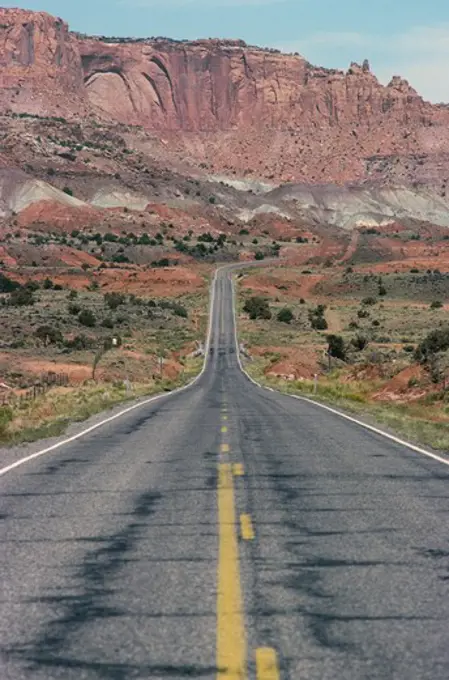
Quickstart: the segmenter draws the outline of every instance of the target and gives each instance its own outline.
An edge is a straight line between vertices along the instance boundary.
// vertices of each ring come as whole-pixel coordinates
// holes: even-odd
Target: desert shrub
[[[359,327],[358,323],[355,321],[351,321],[348,326],[350,328],[348,329],[355,330],[359,328]]]
[[[265,255],[262,252],[258,251],[255,254],[255,260],[256,260],[260,261],[265,259]]]
[[[5,436],[8,425],[13,419],[13,413],[12,409],[8,406],[0,406],[0,438],[3,438]]]
[[[320,303],[317,307],[309,311],[309,318],[311,325],[314,330],[327,330],[328,326],[327,322],[324,316],[324,311],[325,313],[326,306]]]
[[[82,309],[78,315],[78,320],[81,325],[88,327],[94,327],[96,324],[96,319],[94,314],[91,310],[87,309]]]
[[[306,300],[304,298],[300,298],[299,303],[299,304],[303,305],[306,304]]]
[[[379,296],[383,296],[387,295],[387,290],[384,285],[380,285],[379,288],[378,292]]]
[[[449,325],[447,327],[435,330],[428,334],[424,340],[416,347],[415,356],[416,360],[422,363],[428,363],[437,353],[445,351],[449,349]]]
[[[247,313],[252,320],[259,319],[271,319],[272,315],[267,300],[259,296],[255,296],[246,300],[243,310]]]
[[[109,232],[104,235],[103,240],[106,242],[116,242],[118,241],[118,237],[116,234]]]
[[[51,279],[47,278],[46,278],[43,283],[43,286],[44,290],[49,290],[53,288],[53,283]]]
[[[372,326],[375,327],[379,327],[380,325],[380,321],[378,320],[373,320],[372,322]]]
[[[112,262],[120,264],[129,263],[130,261],[128,257],[122,253],[118,253],[112,257]]]
[[[294,317],[292,310],[288,308],[283,308],[278,312],[277,316],[277,320],[282,323],[290,324]]]
[[[68,306],[68,310],[69,314],[74,315],[74,316],[79,314],[81,310],[81,306],[79,304],[75,303],[70,303]]]
[[[40,286],[38,282],[37,281],[29,280],[25,285],[25,287],[33,292],[35,292],[40,289]]]
[[[311,318],[311,325],[314,330],[327,330],[328,328],[328,324],[325,318],[323,317],[316,316]]]
[[[114,322],[112,318],[108,317],[107,316],[101,323],[101,324],[104,328],[113,329],[114,327]]]
[[[239,235],[243,236],[244,235],[249,235],[249,231],[247,229],[243,228],[239,231]]]
[[[403,351],[407,353],[413,353],[415,351],[415,347],[412,345],[407,345],[403,347]]]
[[[8,278],[7,276],[0,272],[0,293],[10,293],[21,288],[21,284],[13,280]]]
[[[180,317],[183,318],[188,318],[188,312],[186,308],[180,304],[175,302],[172,306],[172,310],[175,315]]]
[[[326,337],[328,344],[328,354],[333,357],[343,360],[345,360],[346,356],[346,350],[344,341],[342,336],[331,334]]]
[[[358,318],[362,319],[367,318],[369,317],[369,313],[368,310],[364,309],[360,309],[357,313]]]
[[[42,341],[46,346],[50,344],[61,344],[63,341],[63,337],[61,331],[58,329],[48,325],[44,325],[37,328],[34,334],[36,338]]]
[[[68,299],[71,300],[73,300],[77,298],[78,296],[78,292],[75,290],[71,290],[68,295]]]
[[[367,306],[372,306],[376,304],[377,300],[373,297],[369,296],[370,297],[366,297],[361,300],[361,304]]]
[[[104,304],[112,310],[117,309],[121,305],[125,304],[126,300],[126,296],[123,294],[115,292],[107,292],[104,296]]]
[[[167,258],[161,258],[163,259],[153,261],[151,262],[151,266],[155,268],[165,268],[170,266],[170,260]]]
[[[79,351],[83,350],[90,349],[96,344],[94,339],[83,334],[81,334],[74,337],[73,339],[64,341],[64,345],[69,349],[77,350]]]
[[[362,351],[367,347],[369,342],[367,337],[363,335],[359,334],[357,334],[351,341],[351,345],[358,351]]]
[[[73,192],[69,187],[65,186],[63,189],[63,192],[68,195],[71,196],[73,196]]]
[[[439,309],[443,307],[443,303],[441,301],[437,300],[436,300],[432,302],[430,306],[430,309]]]
[[[21,288],[14,290],[10,293],[7,304],[11,306],[17,306],[17,307],[34,305],[35,301],[33,291],[27,288]]]

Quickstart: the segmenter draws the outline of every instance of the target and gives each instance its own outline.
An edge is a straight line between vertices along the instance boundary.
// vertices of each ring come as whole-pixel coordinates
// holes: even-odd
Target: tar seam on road
[[[219,464],[218,489],[219,546],[218,573],[217,616],[217,680],[243,680],[247,677],[246,660],[246,641],[239,562],[238,543],[236,533],[236,518],[233,479],[231,464]]]

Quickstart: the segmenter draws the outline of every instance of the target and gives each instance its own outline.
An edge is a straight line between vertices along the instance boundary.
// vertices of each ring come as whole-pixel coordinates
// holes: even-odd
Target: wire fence
[[[44,394],[54,387],[67,386],[69,385],[69,375],[65,373],[58,373],[48,372],[41,375],[35,384],[25,390],[18,392],[11,390],[0,392],[0,406],[19,404],[35,400],[38,397]]]

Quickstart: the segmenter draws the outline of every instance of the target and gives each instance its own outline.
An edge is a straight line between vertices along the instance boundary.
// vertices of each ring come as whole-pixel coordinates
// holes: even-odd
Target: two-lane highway
[[[230,270],[217,273],[206,368],[192,387],[138,408],[76,440],[13,469],[1,477],[1,563],[0,680],[99,679],[103,680],[209,678],[232,680],[443,680],[449,679],[449,466],[387,439],[309,403],[258,388],[241,372],[235,340]]]

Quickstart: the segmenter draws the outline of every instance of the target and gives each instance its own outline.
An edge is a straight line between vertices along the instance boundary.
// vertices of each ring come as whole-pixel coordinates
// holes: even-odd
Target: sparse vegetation
[[[249,298],[245,303],[243,309],[249,316],[251,320],[262,319],[269,320],[272,316],[267,300],[263,298],[258,296],[254,296]]]
[[[290,324],[294,319],[293,311],[289,308],[283,308],[278,312],[277,316],[277,320],[282,323]]]

